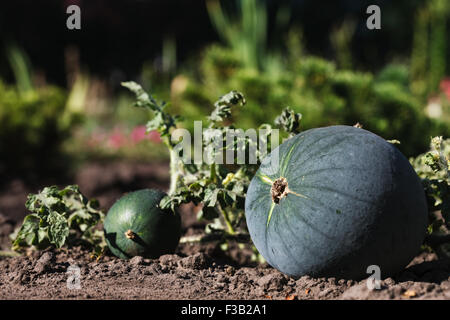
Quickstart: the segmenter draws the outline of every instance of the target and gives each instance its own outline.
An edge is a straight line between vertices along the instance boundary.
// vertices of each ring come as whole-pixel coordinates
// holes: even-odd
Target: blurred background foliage
[[[34,173],[38,171],[45,174],[51,174],[57,172],[57,168],[62,166],[63,160],[59,148],[63,140],[70,136],[70,129],[77,119],[77,113],[66,107],[67,94],[64,89],[49,85],[38,88],[33,84],[31,72],[26,55],[17,47],[10,45],[7,49],[7,54],[15,79],[15,84],[6,84],[0,78],[0,172],[12,175],[19,175],[23,172],[28,172],[32,177],[37,177]]]
[[[248,104],[234,115],[238,127],[249,128],[270,121],[286,106],[302,114],[302,129],[335,124],[353,125],[358,122],[368,129],[388,139],[398,139],[402,143],[398,146],[408,157],[427,151],[430,136],[441,135],[448,137],[450,129],[450,49],[447,43],[450,35],[450,2],[444,0],[380,1],[245,0],[237,1],[202,0],[183,2],[172,0],[133,0],[127,1],[85,0],[33,2],[18,0],[5,2],[0,15],[0,174],[6,177],[21,176],[36,179],[60,169],[64,173],[80,162],[91,159],[132,158],[143,160],[162,160],[167,156],[156,135],[144,135],[142,126],[150,116],[147,111],[130,107],[132,97],[120,87],[120,81],[137,80],[157,98],[169,101],[171,110],[184,116],[184,127],[192,128],[194,120],[205,119],[219,96],[233,89],[244,92]],[[80,5],[82,14],[82,30],[70,31],[65,26],[67,15],[64,10],[71,4]],[[375,3],[381,7],[381,30],[369,30],[366,26],[366,7]]]
[[[237,14],[230,15],[225,13],[218,0],[209,0],[207,8],[214,26],[223,40],[223,45],[211,45],[205,50],[198,66],[198,76],[178,75],[172,83],[172,101],[179,110],[188,110],[186,127],[195,119],[201,118],[215,97],[234,88],[238,88],[247,95],[248,104],[236,118],[237,125],[245,128],[252,127],[274,118],[282,107],[288,106],[303,114],[302,124],[304,129],[327,125],[342,124],[352,125],[358,122],[365,128],[379,134],[387,139],[397,139],[401,141],[400,149],[409,156],[428,147],[429,136],[438,134],[449,135],[448,99],[439,97],[439,86],[445,76],[448,5],[442,1],[429,1],[426,5],[418,7],[417,20],[425,13],[429,20],[419,23],[413,35],[414,44],[410,60],[406,56],[403,62],[394,60],[374,72],[352,68],[354,60],[351,48],[351,42],[355,32],[356,23],[352,20],[345,20],[330,32],[329,41],[335,52],[335,58],[331,60],[309,54],[303,43],[301,29],[294,29],[279,35],[285,39],[283,47],[268,47],[267,33],[260,30],[267,26],[267,14],[263,1],[251,0],[238,2]],[[290,11],[281,6],[277,14],[275,29],[283,29]],[[437,110],[426,110],[428,99],[439,105]],[[418,47],[425,42],[430,44],[424,48]]]

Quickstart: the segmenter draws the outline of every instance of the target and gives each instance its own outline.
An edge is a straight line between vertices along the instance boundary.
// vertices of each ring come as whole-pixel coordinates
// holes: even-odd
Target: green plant
[[[245,108],[233,120],[236,125],[243,128],[251,128],[271,121],[278,115],[281,106],[288,105],[297,113],[308,114],[302,123],[304,129],[337,124],[353,125],[358,121],[367,129],[388,139],[397,139],[402,142],[399,147],[403,153],[409,156],[415,155],[426,150],[428,143],[427,136],[450,133],[446,120],[428,118],[423,109],[422,99],[413,95],[409,85],[409,74],[407,66],[396,64],[389,64],[377,74],[339,69],[331,62],[318,57],[308,56],[290,60],[290,65],[286,66],[279,75],[245,68],[241,60],[229,49],[213,45],[206,51],[200,67],[201,74],[198,79],[184,76],[184,89],[173,93],[172,106],[176,111],[187,110],[183,125],[192,130],[193,121],[207,115],[207,106],[222,92],[227,92],[236,87],[245,92],[248,102]]]
[[[246,157],[254,155],[258,162],[254,164],[238,164],[238,154],[234,152],[233,165],[206,161],[203,157],[200,163],[187,163],[183,161],[187,150],[178,148],[180,141],[172,137],[173,132],[181,122],[181,118],[168,113],[165,103],[159,103],[139,85],[133,82],[122,84],[136,95],[135,106],[142,108],[153,114],[153,118],[147,123],[147,131],[158,131],[163,142],[169,150],[171,183],[168,195],[151,202],[163,210],[176,211],[181,204],[190,202],[203,206],[198,215],[199,219],[204,219],[210,222],[206,228],[206,234],[200,237],[180,239],[181,242],[215,240],[225,244],[228,240],[248,243],[250,239],[245,224],[245,201],[250,181],[255,174],[265,153],[259,149],[253,148],[255,144],[266,143],[268,153],[274,148],[277,139],[272,139],[273,127],[268,124],[262,124],[257,128],[264,129],[255,140],[246,135],[237,136],[230,146],[226,137],[236,129],[234,123],[237,106],[248,105],[241,92],[232,91],[221,97],[214,105],[214,109],[206,121],[207,127],[203,133],[202,150],[210,150],[213,158],[217,150],[214,144],[213,133],[226,148],[232,147],[236,150],[244,150]],[[15,250],[20,250],[30,246],[42,248],[52,245],[58,247],[83,242],[94,246],[96,252],[104,249],[106,244],[103,232],[95,228],[103,219],[103,214],[97,208],[95,201],[89,201],[81,194],[76,186],[69,186],[61,190],[50,186],[36,195],[30,195],[26,205],[31,212],[25,219],[22,226],[13,237]],[[449,143],[438,139],[433,139],[433,151],[414,160],[416,170],[424,179],[424,183],[432,210],[441,210],[443,216],[438,223],[433,222],[429,228],[428,244],[441,254],[444,241],[448,240],[448,233],[441,237],[442,227],[448,228],[448,147]],[[292,108],[285,108],[275,120],[275,125],[284,131],[289,138],[300,133],[300,122],[305,120]],[[361,89],[373,80],[361,74],[359,82],[346,73],[335,73],[333,77],[335,83],[339,83],[344,93],[348,82],[356,81]],[[330,73],[330,66],[319,60],[311,61],[311,65],[318,64],[322,74]],[[313,79],[317,88],[324,89],[322,79],[309,73],[307,67],[303,71]],[[387,72],[382,77],[387,85],[391,78],[398,78],[397,72]],[[430,202],[432,198],[437,202]]]
[[[352,70],[351,40],[355,26],[351,20],[345,21],[331,33],[330,39],[335,51],[336,63],[317,57],[308,55],[304,50],[301,31],[292,29],[288,32],[278,32],[277,38],[286,40],[284,46],[269,52],[266,27],[268,14],[264,3],[253,0],[239,2],[235,7],[235,19],[226,13],[218,1],[207,1],[209,14],[213,25],[223,41],[223,45],[214,44],[206,48],[195,75],[179,75],[176,80],[183,79],[183,85],[172,91],[172,107],[179,112],[186,111],[184,126],[192,130],[193,120],[206,116],[209,106],[220,94],[238,88],[247,95],[248,105],[233,122],[241,128],[251,128],[270,121],[277,115],[282,105],[290,105],[295,112],[309,115],[303,121],[303,129],[338,124],[352,125],[358,121],[367,129],[388,139],[398,139],[402,143],[398,146],[408,157],[426,151],[429,136],[449,133],[448,118],[430,119],[424,111],[430,93],[435,93],[446,69],[445,22],[449,9],[444,0],[428,0],[417,12],[412,52],[410,64],[390,63],[377,73]],[[288,25],[285,17],[278,25]],[[231,7],[235,2],[228,2]]]
[[[425,100],[431,94],[435,94],[438,90],[440,81],[443,79],[447,67],[446,60],[448,50],[447,45],[447,24],[450,11],[450,7],[447,1],[443,0],[428,0],[423,3],[416,12],[413,45],[411,56],[411,88],[413,93]]]
[[[6,85],[0,81],[0,163],[0,170],[4,174],[24,174],[54,169],[59,166],[58,159],[60,145],[67,137],[71,127],[76,119],[72,116],[70,122],[62,121],[65,117],[65,107],[66,97],[64,91],[55,87],[47,87],[40,90],[28,92],[24,95],[14,88]]]
[[[233,165],[221,164],[217,161],[208,162],[203,157],[200,163],[190,163],[183,161],[187,155],[183,154],[177,146],[180,141],[172,141],[171,134],[181,119],[166,112],[164,104],[160,104],[137,84],[132,81],[122,84],[136,94],[137,99],[135,106],[148,108],[154,112],[154,118],[147,123],[147,130],[157,130],[160,134],[164,143],[168,147],[171,158],[170,164],[171,182],[168,195],[161,200],[160,205],[161,209],[170,209],[174,210],[182,204],[192,202],[197,205],[203,205],[202,209],[198,214],[198,218],[213,222],[206,227],[207,239],[215,239],[221,241],[232,239],[239,241],[248,242],[248,235],[243,223],[244,217],[244,203],[246,191],[251,178],[257,169],[259,162],[255,164],[247,164]],[[231,124],[233,109],[239,105],[243,106],[246,102],[243,95],[236,91],[231,91],[219,99],[214,105],[214,109],[207,119],[207,130],[203,131],[202,150],[211,150],[211,156],[214,160],[215,141],[211,138],[213,133],[226,148],[242,149],[246,150],[246,156],[251,156],[248,150],[255,150],[255,158],[260,159],[259,149],[250,149],[259,139],[268,138],[271,134],[272,126],[263,123],[259,128],[265,128],[264,135],[258,137],[256,141],[247,136],[237,136],[230,145],[226,142],[227,134],[234,133],[236,128]],[[298,132],[301,116],[288,109],[277,119],[277,124],[289,133]],[[237,164],[237,151],[234,155],[233,163]],[[268,151],[271,147],[271,139],[267,144]]]
[[[122,259],[127,259],[131,257],[139,255],[147,258],[157,258],[164,254],[173,253],[177,246],[180,238],[181,226],[180,216],[177,211],[164,210],[160,209],[159,204],[161,200],[166,194],[157,190],[144,189],[128,193],[114,203],[107,215],[104,224],[104,232],[106,241],[111,252]]]
[[[224,12],[218,0],[208,0],[206,2],[210,18],[216,30],[225,43],[238,55],[246,66],[250,68],[259,69],[262,67],[266,52],[267,32],[267,12],[265,6],[261,1],[254,0],[236,1],[240,17],[234,21]]]
[[[408,161],[394,146],[375,134],[362,129],[349,126],[331,126],[304,131],[287,140],[265,158],[248,188],[245,204],[246,221],[253,242],[258,250],[272,266],[289,275],[299,277],[304,275],[334,277],[341,279],[360,279],[366,276],[367,267],[374,264],[380,267],[384,277],[397,273],[415,257],[425,237],[427,222],[427,208],[425,195],[419,178]]]
[[[15,78],[17,87],[19,91],[24,94],[35,89],[32,83],[32,80],[30,63],[27,56],[24,51],[20,48],[14,45],[11,45],[6,48],[7,57]]]
[[[332,31],[330,38],[331,42],[334,48],[337,62],[340,68],[345,69],[351,69],[352,65],[351,40],[355,31],[356,23],[351,20],[342,22],[344,23]]]
[[[48,85],[41,88],[35,88],[32,79],[32,68],[26,55],[20,48],[10,45],[7,49],[7,56],[15,78],[15,85],[7,85],[0,80],[0,174],[19,175],[28,178],[34,178],[40,174],[60,169],[67,170],[67,167],[61,168],[67,159],[62,160],[63,154],[60,149],[64,141],[66,141],[72,128],[81,118],[82,111],[71,108],[71,103],[67,103],[67,93],[61,88]]]
[[[105,246],[103,234],[101,230],[96,229],[97,224],[103,222],[104,214],[99,209],[99,203],[94,199],[88,200],[80,191],[77,185],[70,185],[60,190],[56,186],[46,187],[37,194],[29,194],[26,204],[26,208],[31,212],[25,218],[21,226],[16,233],[11,236],[13,240],[12,250],[20,251],[28,247],[33,247],[37,249],[42,249],[52,246],[59,248],[65,245],[71,245],[83,243],[93,247],[97,253],[102,251]]]
[[[441,137],[434,137],[431,141],[431,149],[430,151],[411,159],[411,161],[418,175],[422,178],[422,182],[428,199],[429,219],[428,235],[425,243],[435,252],[441,257],[450,256],[450,139],[445,140]]]
[[[431,31],[430,36],[430,55],[428,79],[429,83],[429,89],[433,94],[438,90],[440,82],[445,75],[446,70],[447,50],[446,45],[448,41],[447,28],[447,24],[450,11],[450,6],[446,0],[432,0],[429,2],[430,10],[430,27]]]
[[[155,130],[159,133],[163,142],[169,150],[170,154],[170,163],[171,183],[169,191],[169,195],[175,192],[176,187],[179,177],[178,165],[179,166],[178,156],[175,149],[174,150],[176,144],[171,139],[170,133],[176,127],[176,123],[180,120],[180,116],[173,116],[165,111],[166,104],[163,102],[160,104],[150,95],[142,89],[140,85],[134,82],[126,82],[122,84],[136,95],[136,101],[134,105],[137,107],[148,109],[153,113],[154,117],[147,123],[146,128],[147,132]]]

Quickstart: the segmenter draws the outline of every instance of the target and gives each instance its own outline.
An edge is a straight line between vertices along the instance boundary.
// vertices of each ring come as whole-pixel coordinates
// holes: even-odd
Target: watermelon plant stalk
[[[228,230],[228,232],[230,235],[234,235],[235,233],[235,231],[232,225],[232,223],[229,215],[227,210],[222,208],[219,203],[218,208],[218,209],[222,215],[222,217],[223,217]]]
[[[170,185],[168,193],[169,196],[175,194],[178,182],[180,176],[180,172],[178,166],[179,166],[178,159],[178,155],[177,153],[171,145],[172,144],[167,144],[168,149],[169,147],[170,161]]]
[[[154,116],[153,119],[148,122],[146,126],[147,132],[155,130],[160,134],[161,139],[168,149],[170,157],[170,185],[168,193],[169,195],[173,195],[176,191],[180,173],[179,168],[178,154],[175,149],[175,145],[171,140],[171,129],[176,128],[176,124],[179,119],[179,116],[173,116],[169,113],[165,111],[166,104],[165,102],[159,103],[150,95],[146,92],[143,89],[140,85],[134,82],[123,82],[122,85],[132,91],[136,96],[136,101],[133,106],[145,108],[152,112]]]

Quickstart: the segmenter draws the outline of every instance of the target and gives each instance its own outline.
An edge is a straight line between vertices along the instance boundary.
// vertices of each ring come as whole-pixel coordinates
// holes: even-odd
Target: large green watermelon
[[[251,237],[256,247],[270,265],[291,276],[309,275],[334,277],[348,279],[358,279],[369,276],[366,272],[369,265],[380,266],[382,278],[389,276],[403,269],[417,253],[425,237],[427,222],[427,208],[425,196],[420,180],[406,158],[394,146],[375,134],[359,128],[344,126],[332,126],[305,131],[286,141],[267,156],[249,186],[245,206],[246,219]]]
[[[174,252],[179,242],[181,230],[181,223],[179,214],[168,210],[164,211],[159,208],[159,203],[166,193],[156,190],[144,189],[137,191],[131,192],[125,195],[115,202],[108,212],[104,222],[104,227],[105,237],[109,248],[113,254],[123,259],[127,259],[137,255],[149,258],[156,258],[161,255]]]

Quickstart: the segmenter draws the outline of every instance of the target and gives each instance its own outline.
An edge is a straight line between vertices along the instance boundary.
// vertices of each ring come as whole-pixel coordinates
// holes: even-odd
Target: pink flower
[[[109,137],[108,141],[109,145],[113,148],[118,149],[123,146],[127,143],[127,139],[125,135],[123,134],[122,130],[116,128],[113,132]]]
[[[148,135],[148,139],[153,142],[156,143],[161,143],[162,141],[159,133],[155,130],[152,131],[147,134]]]
[[[136,126],[132,131],[130,135],[131,139],[134,143],[137,143],[145,139],[146,139],[146,127],[144,126]]]
[[[440,87],[441,91],[445,94],[448,100],[450,100],[450,78],[443,78],[440,83]]]
[[[100,145],[105,141],[106,137],[104,133],[98,132],[94,132],[88,137],[87,141],[87,145],[90,147],[97,147]]]
[[[131,139],[133,143],[137,143],[143,140],[149,140],[156,143],[160,143],[161,141],[159,133],[155,130],[150,132],[147,135],[146,131],[146,127],[142,125],[143,126],[138,126],[133,129],[130,135]]]

